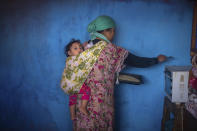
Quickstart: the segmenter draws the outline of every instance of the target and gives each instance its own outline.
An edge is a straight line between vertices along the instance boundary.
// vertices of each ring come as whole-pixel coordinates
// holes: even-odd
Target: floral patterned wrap
[[[85,84],[91,89],[91,94],[90,99],[88,103],[87,110],[88,108],[89,116],[85,115],[79,111],[79,108],[81,104],[81,94],[77,95],[76,116],[76,120],[73,121],[73,129],[76,131],[112,131],[114,127],[113,122],[114,124],[114,91],[115,73],[120,71],[123,67],[123,63],[128,54],[128,51],[124,49],[113,44],[107,44],[107,45],[102,51],[99,57],[97,62],[94,65],[86,80]],[[100,42],[104,43],[104,40]]]
[[[64,70],[61,82],[61,87],[64,91],[66,93],[70,95],[70,94],[74,94],[79,93],[80,89],[87,78],[95,63],[100,55],[101,51],[104,49],[107,44],[106,42],[99,42],[93,46],[85,51],[76,56],[71,56],[67,58],[66,63],[66,67]]]

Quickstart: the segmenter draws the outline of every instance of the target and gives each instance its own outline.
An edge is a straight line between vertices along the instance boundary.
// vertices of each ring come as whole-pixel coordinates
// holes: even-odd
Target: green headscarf
[[[88,25],[88,32],[89,32],[91,36],[91,40],[97,39],[95,38],[98,37],[104,40],[109,43],[111,43],[105,36],[100,33],[96,32],[99,31],[101,31],[109,28],[113,28],[115,27],[115,23],[113,19],[111,17],[107,16],[106,16],[102,15],[104,16],[99,16]]]

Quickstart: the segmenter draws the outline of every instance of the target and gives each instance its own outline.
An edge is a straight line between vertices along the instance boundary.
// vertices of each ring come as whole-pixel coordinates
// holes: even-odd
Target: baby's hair
[[[73,39],[65,46],[64,51],[64,52],[68,58],[69,55],[68,52],[70,49],[73,43],[78,42],[76,43],[81,43],[80,40]]]

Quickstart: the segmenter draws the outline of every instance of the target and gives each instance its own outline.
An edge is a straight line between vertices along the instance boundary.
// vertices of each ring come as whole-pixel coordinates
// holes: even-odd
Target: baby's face
[[[69,51],[68,52],[69,55],[71,56],[75,56],[79,54],[83,51],[83,49],[80,43],[76,42],[74,43],[73,43]]]

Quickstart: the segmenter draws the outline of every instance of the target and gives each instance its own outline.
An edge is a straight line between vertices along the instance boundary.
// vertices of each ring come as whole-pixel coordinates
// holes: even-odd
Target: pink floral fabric
[[[79,92],[79,94],[83,94],[82,95],[81,100],[89,100],[91,91],[90,92],[90,88],[84,83],[81,88]],[[72,94],[74,95],[70,95],[69,98],[69,106],[73,105],[77,103],[77,96],[78,94]]]
[[[113,124],[114,122],[114,93],[115,73],[120,71],[123,67],[123,63],[128,54],[128,51],[124,49],[113,44],[108,44],[102,51],[98,59],[86,80],[85,84],[91,89],[91,93],[89,102],[87,108],[89,112],[89,116],[87,116],[81,113],[78,109],[81,103],[81,96],[83,95],[77,95],[76,118],[73,123],[73,127],[75,131],[112,131],[114,126]]]

